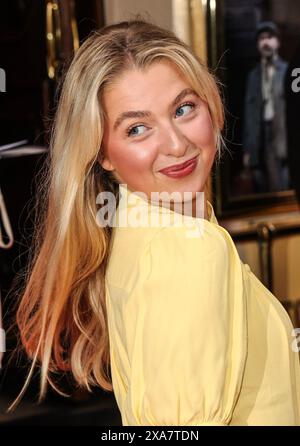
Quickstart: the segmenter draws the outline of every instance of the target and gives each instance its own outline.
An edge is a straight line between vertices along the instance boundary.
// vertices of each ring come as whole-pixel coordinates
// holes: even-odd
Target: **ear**
[[[106,158],[104,158],[100,163],[103,169],[110,171],[113,171],[114,169],[114,167],[110,161]]]
[[[103,150],[101,148],[98,156],[98,160],[103,169],[110,171],[113,171],[114,169],[114,167],[108,158],[103,154]]]

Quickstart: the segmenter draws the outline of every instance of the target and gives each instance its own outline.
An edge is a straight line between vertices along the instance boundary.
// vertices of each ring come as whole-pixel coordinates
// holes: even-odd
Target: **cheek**
[[[148,169],[152,164],[155,157],[156,152],[149,147],[149,143],[145,142],[134,142],[121,140],[117,139],[115,140],[111,139],[106,141],[107,154],[110,160],[117,172],[121,173],[129,173],[133,171],[137,171],[141,172]]]
[[[209,112],[206,111],[198,116],[188,125],[187,130],[187,135],[190,140],[198,147],[207,152],[214,154],[216,147],[216,143],[215,134]]]

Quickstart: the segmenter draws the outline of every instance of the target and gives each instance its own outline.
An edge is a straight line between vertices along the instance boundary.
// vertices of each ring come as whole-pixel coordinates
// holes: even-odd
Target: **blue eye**
[[[186,103],[177,108],[176,112],[176,116],[179,117],[183,116],[189,113],[195,106],[193,103]]]
[[[128,129],[127,134],[129,136],[138,136],[144,133],[145,132],[141,132],[137,130],[143,127],[146,128],[144,125],[137,125],[135,126],[134,126]]]

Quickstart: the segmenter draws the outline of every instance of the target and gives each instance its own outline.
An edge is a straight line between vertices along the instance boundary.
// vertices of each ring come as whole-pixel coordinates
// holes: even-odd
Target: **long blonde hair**
[[[96,198],[100,191],[110,190],[118,197],[118,184],[114,177],[102,168],[99,161],[105,119],[102,103],[102,95],[105,87],[128,68],[135,67],[142,69],[159,60],[166,59],[172,62],[182,71],[203,100],[207,101],[218,143],[218,155],[220,156],[221,130],[223,126],[223,108],[215,78],[193,52],[171,32],[142,20],[134,20],[109,26],[92,33],[77,51],[65,76],[51,136],[48,172],[41,183],[39,200],[45,202],[44,211],[38,218],[32,254],[25,273],[26,279],[21,301],[17,313],[17,320],[21,341],[32,363],[28,377],[15,404],[19,401],[27,386],[35,366],[40,366],[40,401],[45,395],[48,383],[60,392],[53,377],[60,371],[70,371],[79,386],[91,390],[91,386],[97,385],[107,391],[113,391],[110,371],[109,338],[105,298],[105,275],[111,243],[111,231],[109,227],[100,227],[96,221]]]

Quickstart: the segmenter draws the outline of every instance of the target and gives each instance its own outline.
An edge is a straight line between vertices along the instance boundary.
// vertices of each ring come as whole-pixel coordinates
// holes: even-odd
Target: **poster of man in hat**
[[[278,53],[280,42],[278,27],[274,22],[266,21],[259,23],[256,33],[257,48],[260,56],[260,61],[250,72],[247,79],[244,109],[243,136],[243,148],[244,152],[243,159],[244,165],[251,169],[255,193],[271,192],[289,189],[290,184],[289,172],[287,160],[287,147],[284,82],[287,66],[287,62],[282,59]]]

